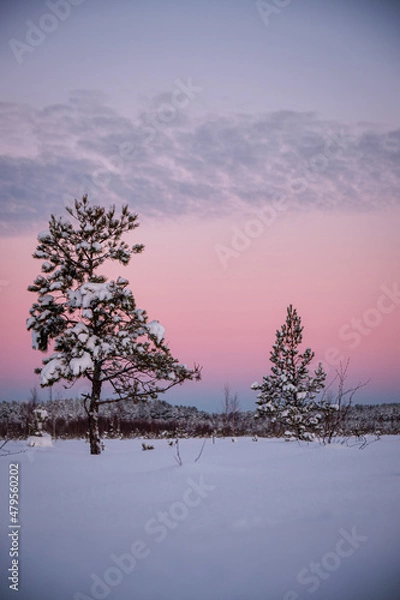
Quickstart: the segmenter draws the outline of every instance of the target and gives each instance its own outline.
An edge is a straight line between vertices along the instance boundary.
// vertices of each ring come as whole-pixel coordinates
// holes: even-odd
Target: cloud
[[[322,119],[318,114],[283,111],[261,114],[204,115],[190,118],[184,107],[171,106],[171,95],[160,94],[149,101],[147,110],[141,111],[133,122],[107,105],[107,97],[100,92],[79,90],[74,92],[66,103],[48,106],[40,110],[12,103],[0,103],[0,178],[1,200],[0,233],[8,235],[47,221],[51,213],[61,214],[65,204],[87,192],[95,203],[127,203],[138,213],[160,217],[187,214],[207,216],[228,214],[235,210],[244,210],[267,204],[278,194],[287,196],[294,207],[351,210],[371,210],[400,203],[400,130],[389,131],[378,125],[367,123],[348,125]]]

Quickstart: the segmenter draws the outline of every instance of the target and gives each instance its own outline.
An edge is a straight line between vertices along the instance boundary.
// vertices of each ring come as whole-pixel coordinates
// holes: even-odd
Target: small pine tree
[[[123,206],[120,217],[115,216],[115,206],[108,210],[99,206],[91,206],[85,195],[81,201],[75,200],[74,207],[66,209],[74,221],[52,215],[49,224],[49,230],[38,235],[39,243],[33,257],[43,261],[42,272],[27,289],[39,295],[31,308],[27,326],[32,333],[33,347],[45,353],[54,343],[54,352],[43,360],[43,367],[35,370],[41,377],[41,386],[51,386],[60,379],[72,384],[80,378],[86,378],[91,383],[91,392],[84,395],[84,406],[88,416],[90,449],[91,454],[101,454],[98,420],[99,405],[127,400],[147,400],[186,380],[200,380],[200,368],[188,369],[174,358],[164,340],[164,329],[158,321],[148,322],[146,312],[137,308],[133,294],[125,278],[109,281],[98,269],[107,261],[116,261],[127,266],[133,254],[142,252],[143,246],[139,244],[130,247],[121,239],[123,234],[138,227],[137,215],[130,212],[127,206]],[[100,398],[105,383],[111,384],[115,396],[109,400]]]
[[[296,310],[290,305],[287,309],[286,323],[282,325],[281,329],[276,331],[276,341],[271,352],[270,360],[273,364],[271,369],[272,375],[264,376],[262,384],[254,383],[251,388],[260,392],[258,396],[256,418],[270,417],[272,423],[276,423],[284,432],[287,439],[312,440],[318,431],[319,419],[314,399],[323,388],[326,375],[320,363],[312,378],[308,368],[315,355],[308,347],[303,354],[299,353],[298,347],[302,342],[303,327]]]

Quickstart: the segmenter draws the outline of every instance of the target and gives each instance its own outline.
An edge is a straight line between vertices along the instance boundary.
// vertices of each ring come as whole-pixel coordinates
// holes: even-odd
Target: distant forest
[[[174,406],[162,400],[156,400],[145,403],[123,402],[101,406],[99,412],[100,435],[104,438],[129,438],[133,437],[162,438],[222,436],[249,436],[270,437],[284,435],[269,419],[261,420],[255,418],[255,411],[226,411],[222,413],[209,413],[192,406]],[[38,432],[38,408],[46,409],[47,416],[40,425],[42,431],[49,433],[54,439],[86,438],[88,434],[88,418],[80,399],[66,399],[62,400],[50,400],[46,403],[6,401],[0,402],[0,438],[23,439]],[[400,434],[400,403],[376,405],[364,405],[356,404],[349,409],[344,424],[343,435],[363,435],[369,433],[392,434]]]

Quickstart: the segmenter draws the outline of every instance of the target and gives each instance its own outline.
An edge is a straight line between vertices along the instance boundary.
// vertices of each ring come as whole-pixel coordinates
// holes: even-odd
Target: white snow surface
[[[27,441],[27,445],[30,447],[51,448],[52,446],[53,448],[53,444],[51,436],[47,433],[43,432],[40,436],[30,436]]]
[[[42,384],[45,385],[58,373],[63,373],[66,369],[66,365],[65,361],[61,355],[61,358],[59,353],[54,353],[56,354],[51,355],[48,363],[42,367],[41,373],[40,375]]]
[[[83,283],[78,289],[69,291],[68,293],[69,301],[72,307],[88,309],[93,301],[105,301],[109,300],[113,297],[112,286],[112,282],[107,282],[103,283]]]
[[[48,413],[46,409],[41,408],[37,408],[33,410],[35,414],[38,419],[43,421],[44,419],[48,418]]]
[[[40,232],[37,237],[38,241],[40,242],[44,242],[52,239],[52,236],[48,230],[46,230],[41,232]]]
[[[35,331],[32,328],[31,333],[31,343],[32,349],[38,350],[39,338],[39,334]]]
[[[176,449],[164,440],[151,440],[152,452],[142,452],[142,440],[105,440],[106,450],[99,456],[90,456],[88,444],[82,440],[54,441],[54,448],[30,448],[27,452],[0,458],[0,509],[5,526],[0,537],[0,553],[5,570],[10,566],[8,528],[8,464],[19,463],[20,483],[19,594],[9,589],[4,569],[0,584],[0,597],[4,600],[87,600],[101,598],[112,600],[325,600],[397,600],[400,596],[400,475],[399,462],[400,436],[386,436],[362,450],[337,444],[328,445],[287,443],[283,440],[239,438],[234,445],[230,439],[207,440],[201,459],[194,461],[201,449],[202,439],[180,440],[181,467],[173,460]],[[7,443],[10,451],[26,450],[26,441]],[[317,563],[324,577],[311,572]]]
[[[147,326],[149,333],[157,338],[158,343],[160,343],[164,337],[165,333],[165,328],[160,324],[158,320],[153,320],[147,324]]]
[[[77,376],[83,373],[87,370],[92,369],[94,365],[91,357],[88,352],[83,352],[81,357],[71,359],[70,363],[70,368],[73,375]]]

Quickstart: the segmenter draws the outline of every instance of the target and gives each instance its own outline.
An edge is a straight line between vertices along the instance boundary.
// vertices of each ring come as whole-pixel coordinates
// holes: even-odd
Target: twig
[[[197,457],[194,462],[197,462],[200,458],[203,452],[207,439],[208,438],[204,438],[203,443],[201,447],[201,449]]]
[[[174,455],[174,457],[177,463],[181,466],[183,465],[183,462],[180,455],[179,444],[179,439],[177,439],[175,443],[176,449],[176,455]]]
[[[6,438],[3,443],[0,447],[0,451],[10,440],[7,438]]]
[[[27,449],[23,449],[23,450],[16,451],[12,452],[13,451],[3,450],[1,454],[0,452],[0,457],[2,457],[14,455],[27,452]],[[8,438],[6,438],[4,442],[1,444],[0,449],[1,451],[4,447],[10,440],[9,438]]]

